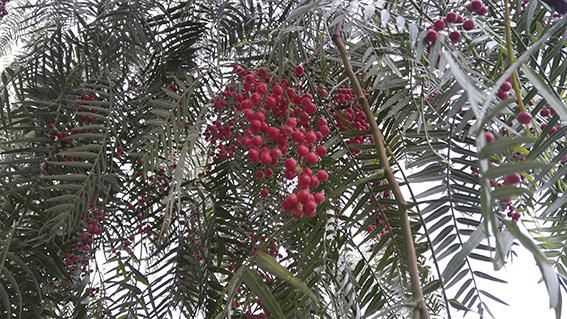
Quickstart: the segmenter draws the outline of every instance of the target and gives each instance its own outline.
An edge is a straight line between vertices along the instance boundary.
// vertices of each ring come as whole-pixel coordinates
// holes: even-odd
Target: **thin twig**
[[[401,220],[401,226],[407,252],[407,259],[409,270],[412,293],[415,304],[413,315],[413,319],[429,319],[429,314],[424,299],[421,285],[416,254],[407,211],[407,204],[392,170],[390,166],[382,133],[376,121],[375,116],[371,110],[367,100],[350,62],[348,52],[341,36],[342,22],[340,22],[336,25],[332,35],[332,39],[338,49],[347,74],[350,80],[360,105],[366,116],[371,128],[372,134],[380,163],[384,170],[387,179],[391,187],[398,206]]]

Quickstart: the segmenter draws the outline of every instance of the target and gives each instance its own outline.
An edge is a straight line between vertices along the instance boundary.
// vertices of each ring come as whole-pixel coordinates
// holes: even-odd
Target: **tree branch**
[[[342,22],[339,22],[336,26],[332,35],[332,39],[339,51],[346,73],[350,80],[360,105],[366,116],[371,128],[372,134],[378,155],[379,161],[385,172],[386,178],[391,186],[396,201],[400,211],[402,233],[406,247],[412,293],[415,304],[413,319],[429,319],[429,313],[424,298],[421,285],[416,254],[407,209],[407,204],[391,167],[388,159],[383,135],[376,121],[374,113],[371,110],[360,83],[356,76],[351,64],[348,52],[341,36]]]

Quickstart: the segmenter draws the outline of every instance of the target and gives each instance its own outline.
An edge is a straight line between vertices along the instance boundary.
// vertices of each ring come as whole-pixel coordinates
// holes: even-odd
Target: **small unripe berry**
[[[531,122],[532,118],[531,114],[527,112],[520,112],[517,117],[518,122],[525,125],[529,124]]]
[[[467,31],[472,30],[475,26],[474,20],[470,19],[469,19],[465,21],[464,21],[462,25],[463,25],[463,29]]]
[[[262,197],[266,197],[270,194],[269,193],[268,189],[264,188],[260,191],[260,196]]]

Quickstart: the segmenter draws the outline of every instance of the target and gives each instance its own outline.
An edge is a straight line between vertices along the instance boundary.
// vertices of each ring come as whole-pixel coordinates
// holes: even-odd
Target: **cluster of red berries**
[[[466,31],[472,30],[475,26],[475,22],[472,18],[465,20],[462,16],[455,12],[452,11],[447,14],[445,18],[441,18],[434,21],[433,25],[429,26],[426,33],[425,40],[431,43],[436,42],[439,38],[439,33],[451,24],[462,24],[462,29]],[[488,10],[483,4],[481,0],[472,0],[467,6],[468,13],[475,13],[480,16],[483,16],[487,14]],[[460,42],[461,38],[461,33],[455,29],[448,33],[449,39],[454,43]]]
[[[370,128],[366,115],[362,110],[358,104],[357,98],[352,88],[340,88],[333,94],[332,99],[334,104],[333,107],[335,110],[333,114],[337,127],[341,131],[353,130],[362,131],[368,131]],[[361,135],[349,138],[345,141],[349,145],[361,145],[367,143],[368,141],[372,142],[372,137],[369,135]],[[360,150],[355,148],[351,148],[351,152],[355,155],[361,152]]]
[[[555,114],[555,110],[553,108],[545,107],[539,111],[539,114],[544,120]],[[560,127],[556,126],[555,126],[550,129],[549,133],[552,135],[556,133]],[[545,122],[540,125],[540,127],[542,131],[546,129],[548,125],[548,122]]]
[[[100,235],[102,232],[102,223],[104,219],[104,213],[101,209],[92,207],[84,214],[79,216],[82,225],[82,229],[76,242],[71,245],[72,251],[73,252],[64,254],[65,263],[69,268],[71,272],[80,275],[85,275],[88,270],[88,265],[93,252],[92,247],[96,236]]]
[[[317,206],[326,199],[321,192],[312,192],[320,183],[328,179],[328,173],[324,170],[313,171],[310,167],[318,164],[327,151],[322,144],[322,139],[330,133],[327,120],[316,115],[317,106],[309,93],[299,93],[301,78],[305,71],[301,65],[293,69],[296,85],[285,79],[278,81],[271,76],[265,68],[254,70],[247,70],[236,64],[233,71],[238,76],[237,84],[228,86],[217,96],[213,99],[213,105],[220,119],[206,127],[205,138],[214,146],[216,158],[233,158],[239,150],[246,153],[246,159],[252,164],[257,180],[264,186],[258,194],[263,197],[269,196],[270,192],[267,184],[281,173],[280,162],[284,164],[285,169],[283,175],[288,180],[293,181],[297,180],[297,187],[282,203],[282,209],[289,212],[296,218],[315,216]]]
[[[170,191],[172,179],[171,175],[166,168],[162,166],[155,172],[145,172],[140,169],[137,179],[141,185],[141,189],[146,189],[156,190],[150,194],[146,190],[139,193],[140,197],[134,200],[133,203],[127,206],[129,211],[136,214],[137,226],[137,233],[150,236],[154,233],[154,229],[161,227],[165,205],[162,201]],[[160,214],[154,221],[147,221],[146,211],[153,212]],[[123,244],[127,247],[133,239],[133,235]],[[172,163],[169,167],[171,169],[176,169],[176,163]],[[141,158],[138,162],[140,164]]]
[[[6,9],[6,3],[7,3],[11,0],[0,0],[0,18],[1,18],[7,15],[8,13]]]
[[[83,94],[80,96],[79,107],[83,109],[87,109],[87,112],[83,112],[79,111],[77,113],[78,121],[84,123],[89,124],[93,124],[94,120],[93,114],[97,113],[96,109],[93,108],[88,105],[89,101],[97,101],[98,99],[96,95],[90,94]]]

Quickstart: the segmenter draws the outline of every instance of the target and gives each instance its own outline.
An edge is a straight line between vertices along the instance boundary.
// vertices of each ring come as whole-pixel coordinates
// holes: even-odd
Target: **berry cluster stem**
[[[349,54],[341,36],[342,22],[339,22],[336,26],[332,35],[332,39],[340,54],[346,73],[350,80],[361,107],[365,113],[370,125],[378,156],[379,161],[384,170],[387,179],[390,185],[399,209],[400,216],[402,221],[401,226],[406,248],[412,292],[415,305],[413,319],[428,319],[429,315],[422,291],[415,248],[408,215],[407,210],[407,204],[391,167],[388,159],[383,135],[376,121],[375,116],[371,109],[350,62]]]
[[[515,62],[515,58],[513,50],[512,36],[511,27],[510,13],[509,0],[504,0],[504,15],[505,33],[506,45],[508,64],[510,66]],[[520,112],[526,112],[526,108],[523,102],[519,79],[516,72],[512,72],[512,86],[514,90],[516,97],[516,102],[520,109]]]

